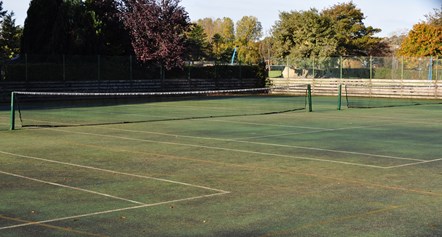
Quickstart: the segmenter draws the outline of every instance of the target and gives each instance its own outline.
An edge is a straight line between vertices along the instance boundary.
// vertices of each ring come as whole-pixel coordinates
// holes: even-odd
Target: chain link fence
[[[367,79],[411,79],[434,80],[442,80],[442,59],[431,57],[418,57],[414,58],[408,57],[332,57],[330,58],[286,58],[272,59],[268,65],[269,77],[274,78],[324,78]]]
[[[143,64],[137,61],[134,56],[103,56],[99,55],[87,56],[57,55],[24,55],[13,60],[0,62],[0,81],[18,82],[23,81],[29,82],[42,81],[97,81],[120,80],[138,80],[161,79],[231,79],[254,78],[266,78],[266,73],[264,65],[246,65],[236,64],[232,65],[227,62],[194,62],[188,61],[183,68],[175,68],[167,71],[162,65]]]

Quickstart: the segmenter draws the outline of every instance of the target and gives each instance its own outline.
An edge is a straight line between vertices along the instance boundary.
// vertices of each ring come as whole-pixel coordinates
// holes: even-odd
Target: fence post
[[[430,56],[429,69],[428,76],[428,80],[432,80],[433,74],[433,58],[434,57]]]
[[[401,59],[401,78],[403,81],[404,77],[404,56],[402,56]]]
[[[313,67],[312,71],[313,75],[313,80],[315,77],[315,57],[313,57]]]
[[[370,79],[373,79],[373,62],[372,64],[373,60],[371,54],[369,57],[369,61],[370,73],[369,77],[370,75]]]
[[[340,63],[340,79],[344,78],[343,77],[343,58],[341,55],[339,59]]]

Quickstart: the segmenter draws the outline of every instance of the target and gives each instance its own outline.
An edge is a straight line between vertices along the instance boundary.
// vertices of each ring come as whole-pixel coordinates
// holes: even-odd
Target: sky
[[[263,26],[264,35],[269,35],[270,30],[275,23],[279,18],[279,13],[284,12],[308,10],[314,8],[321,10],[328,8],[336,4],[351,1],[349,0],[215,0],[181,0],[180,5],[184,7],[189,14],[190,19],[193,21],[207,17],[216,18],[230,17],[235,23],[244,16],[256,16]],[[406,32],[412,28],[414,24],[418,23],[426,19],[425,15],[434,12],[433,8],[440,8],[442,5],[442,0],[353,0],[353,2],[364,14],[366,18],[364,21],[365,25],[379,28],[383,31],[375,36],[387,37],[393,34]],[[14,11],[17,25],[23,25],[30,0],[3,0],[3,10]]]

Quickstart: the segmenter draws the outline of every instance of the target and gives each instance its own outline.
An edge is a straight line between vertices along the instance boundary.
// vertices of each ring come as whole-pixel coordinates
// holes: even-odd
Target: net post
[[[307,87],[308,104],[308,112],[312,112],[313,111],[312,108],[312,99],[311,88],[311,84],[308,84]]]
[[[338,103],[337,110],[339,111],[341,110],[342,100],[342,84],[339,84],[338,89]]]
[[[14,104],[15,100],[15,93],[13,92],[11,92],[11,97],[10,114],[10,130],[15,130],[15,102]]]

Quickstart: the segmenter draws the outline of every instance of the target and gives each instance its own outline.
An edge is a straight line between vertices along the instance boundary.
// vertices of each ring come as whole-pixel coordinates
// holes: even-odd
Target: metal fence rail
[[[417,58],[407,57],[334,57],[332,58],[295,58],[273,59],[268,62],[269,78],[345,78],[350,79],[354,78],[369,79],[407,79],[430,80],[442,80],[442,59],[431,57],[421,57]]]

